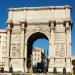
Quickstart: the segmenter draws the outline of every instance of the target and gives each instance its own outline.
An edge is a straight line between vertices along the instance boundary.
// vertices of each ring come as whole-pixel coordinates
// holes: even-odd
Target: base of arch
[[[66,67],[66,72],[70,72],[71,73],[72,72],[72,68],[70,67]],[[61,68],[56,68],[57,72],[63,72],[63,67]],[[55,68],[48,68],[48,72],[53,72],[53,69]]]
[[[72,72],[72,68],[71,59],[69,58],[64,59],[66,58],[50,58],[49,61],[48,72],[53,72],[54,66],[56,68],[57,72],[63,72],[63,68],[65,67],[66,68],[66,72]]]

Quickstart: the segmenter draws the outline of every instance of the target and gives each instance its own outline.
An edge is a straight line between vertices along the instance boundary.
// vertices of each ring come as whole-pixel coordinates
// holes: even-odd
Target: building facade
[[[48,72],[53,72],[53,68],[56,67],[58,72],[62,72],[63,71],[63,67],[66,67],[66,71],[69,72],[71,72],[72,67],[71,62],[71,31],[72,26],[71,15],[71,7],[69,6],[49,6],[47,7],[31,7],[25,8],[27,7],[23,8],[10,8],[8,11],[7,28],[7,47],[5,59],[6,63],[5,61],[5,67],[4,65],[5,71],[6,69],[7,71],[11,64],[12,66],[14,71],[21,71],[26,72],[27,70],[27,63],[28,65],[27,61],[31,55],[32,53],[32,45],[36,39],[40,38],[44,38],[48,40],[49,42],[48,59],[49,61],[48,68]]]
[[[37,63],[41,63],[44,56],[45,56],[44,51],[44,50],[45,49],[41,48],[35,47],[37,48],[33,48],[32,53],[32,64],[33,66],[37,66]]]

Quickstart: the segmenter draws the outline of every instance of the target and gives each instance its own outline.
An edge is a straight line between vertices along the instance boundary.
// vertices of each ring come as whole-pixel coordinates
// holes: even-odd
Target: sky
[[[68,5],[72,6],[72,15],[71,13],[72,18],[71,16],[73,24],[72,33],[72,55],[75,55],[75,0],[0,0],[0,28],[2,28],[2,29],[6,27],[7,25],[6,26],[6,21],[8,16],[8,12],[7,9],[13,7],[13,8],[16,7],[16,8],[19,7],[32,7],[45,6],[59,6]],[[43,41],[43,40],[39,41],[41,42],[42,46],[47,49],[48,47],[49,46],[43,46],[44,45],[42,41]],[[48,44],[48,42],[47,40],[44,40],[44,42],[47,43],[46,45]],[[38,41],[36,41],[35,44],[38,44]]]
[[[43,38],[41,39],[37,39],[33,44],[33,48],[38,47],[44,49],[44,52],[46,56],[50,55],[48,54],[49,48],[49,43],[47,39]]]

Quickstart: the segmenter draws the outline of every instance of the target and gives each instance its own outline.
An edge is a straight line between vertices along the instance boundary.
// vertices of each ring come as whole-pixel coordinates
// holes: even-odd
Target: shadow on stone
[[[73,66],[73,74],[75,74],[75,66]]]
[[[9,73],[12,73],[13,71],[13,69],[12,64],[10,68],[9,66]]]
[[[0,72],[3,73],[4,73],[4,67],[1,67],[1,71]]]
[[[64,66],[63,70],[63,74],[66,74],[66,68]]]
[[[53,68],[53,73],[56,74],[57,72],[56,67]]]

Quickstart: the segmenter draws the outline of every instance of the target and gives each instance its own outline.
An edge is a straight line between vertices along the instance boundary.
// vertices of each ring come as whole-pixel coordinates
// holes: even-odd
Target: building
[[[6,58],[4,58],[6,54],[7,48],[7,33],[5,29],[0,29],[0,67],[5,65],[5,61],[3,60]]]
[[[7,28],[7,48],[5,58],[4,60],[6,61],[4,67],[7,72],[11,64],[12,66],[14,71],[20,71],[27,72],[28,66],[27,68],[27,64],[30,64],[27,61],[32,54],[32,46],[35,40],[39,38],[44,38],[48,40],[49,41],[48,60],[49,60],[48,65],[48,72],[53,72],[55,66],[58,72],[63,72],[63,68],[66,67],[66,71],[69,72],[71,72],[72,67],[71,60],[72,57],[71,52],[71,31],[72,27],[71,12],[71,7],[67,5],[63,6],[54,6],[38,7],[32,7],[16,8],[10,8],[8,11]],[[4,54],[1,54],[0,58],[2,58],[2,55]],[[3,45],[2,43],[1,47]],[[2,50],[1,51],[2,53]]]
[[[44,51],[44,50],[45,49],[41,48],[35,47],[37,48],[33,48],[32,53],[32,64],[33,66],[37,66],[37,63],[41,63],[44,56],[45,56]]]

